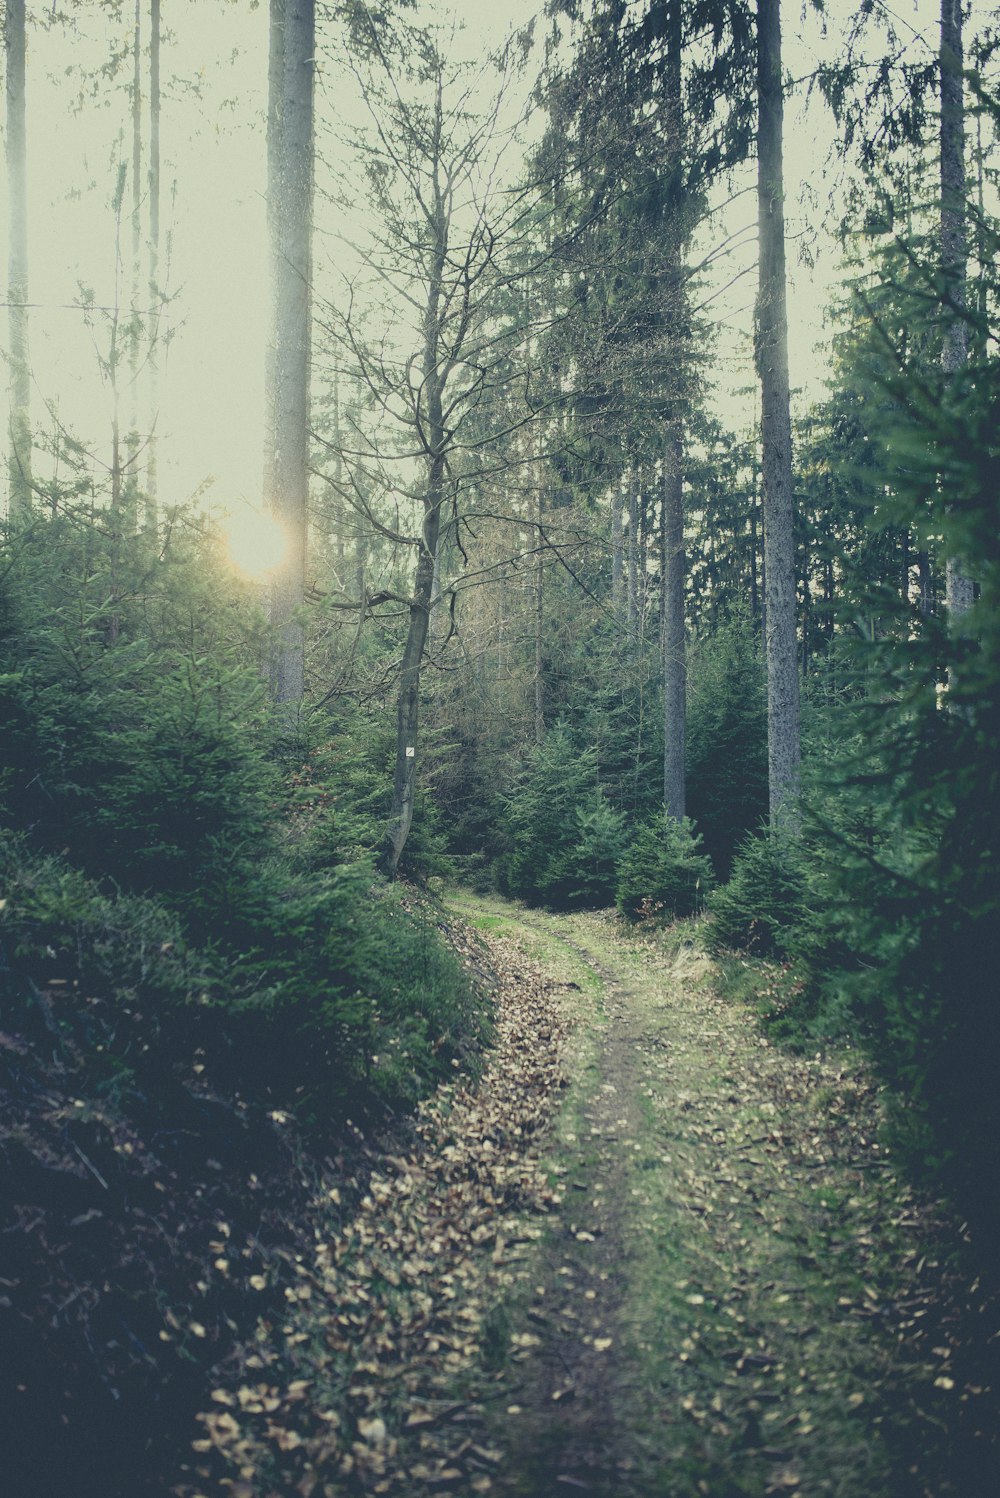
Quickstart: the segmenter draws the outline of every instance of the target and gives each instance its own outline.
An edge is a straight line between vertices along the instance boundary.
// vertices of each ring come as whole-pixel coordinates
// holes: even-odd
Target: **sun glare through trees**
[[[239,571],[251,579],[262,580],[280,569],[288,553],[290,540],[287,528],[269,512],[246,505],[228,517],[223,526],[223,535],[227,556]]]

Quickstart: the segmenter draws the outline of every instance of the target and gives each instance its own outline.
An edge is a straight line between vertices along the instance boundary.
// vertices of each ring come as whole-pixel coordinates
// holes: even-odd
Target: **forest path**
[[[672,946],[624,938],[607,915],[552,916],[462,896],[456,907],[467,920],[520,946],[548,975],[568,1029],[563,1059],[569,1087],[548,1141],[548,1167],[557,1186],[557,1205],[539,1245],[518,1269],[492,1328],[497,1385],[486,1405],[493,1444],[505,1452],[492,1490],[527,1498],[577,1491],[607,1498],[819,1494],[849,1498],[990,1491],[950,1445],[960,1394],[948,1372],[950,1348],[923,1334],[938,1267],[926,1252],[927,1224],[875,1141],[876,1100],[851,1061],[791,1056],[768,1043],[751,1015],[714,994],[709,961],[682,937]]]
[[[794,1056],[769,1043],[751,1012],[715,993],[713,966],[692,941],[690,923],[650,937],[628,932],[608,913],[555,916],[454,891],[446,905],[491,948],[456,925],[451,934],[465,963],[494,986],[497,1030],[480,1079],[462,1073],[427,1099],[396,1141],[365,1141],[369,1170],[355,1200],[323,1190],[312,1252],[273,1253],[252,1288],[280,1293],[208,1398],[174,1498],[428,1498],[443,1491],[467,1498],[552,1498],[577,1492],[603,1498],[754,1498],[784,1494],[846,1498],[990,1498],[997,1489],[995,1399],[962,1340],[971,1314],[986,1329],[981,1296],[948,1269],[941,1224],[910,1194],[877,1144],[878,1099],[852,1056]]]

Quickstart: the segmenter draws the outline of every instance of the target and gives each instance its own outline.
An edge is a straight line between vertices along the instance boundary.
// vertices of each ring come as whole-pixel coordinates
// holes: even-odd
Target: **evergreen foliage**
[[[619,910],[632,919],[684,917],[698,912],[715,882],[711,862],[703,851],[702,840],[689,818],[680,822],[661,815],[638,829],[619,866],[616,900]]]
[[[883,422],[880,434],[894,480],[872,509],[870,522],[877,535],[911,528],[919,546],[943,540],[943,549],[975,573],[979,595],[971,613],[957,618],[928,614],[897,592],[854,584],[858,606],[882,625],[855,649],[868,690],[851,711],[857,755],[840,765],[843,794],[876,807],[861,826],[826,824],[822,868],[828,916],[811,959],[816,981],[830,1003],[849,1005],[884,1076],[901,1100],[914,1159],[946,1172],[966,1211],[995,1229],[1000,1222],[1000,1197],[989,1183],[1000,1179],[1000,1125],[994,1069],[1000,1050],[1000,1015],[991,990],[1000,955],[1000,779],[1000,549],[998,545],[995,431],[1000,407],[1000,369],[995,358],[982,358],[958,379],[911,363],[896,350],[894,370],[882,363]],[[922,303],[905,300],[912,326],[919,328]],[[941,495],[931,510],[926,496]]]
[[[735,850],[749,832],[756,830],[767,813],[767,728],[764,666],[760,641],[746,612],[738,609],[710,635],[699,640],[690,655],[687,733],[687,783],[689,812],[698,827],[717,875],[724,880],[730,872]]]
[[[513,847],[507,864],[506,879],[510,891],[529,900],[556,908],[605,905],[613,900],[618,862],[625,850],[625,817],[608,804],[598,780],[597,754],[592,745],[580,750],[568,725],[559,722],[532,752],[523,780],[508,808],[508,825]]]
[[[460,1055],[468,1056],[483,1037],[483,1021],[460,966],[427,917],[378,883],[366,854],[376,845],[387,806],[388,737],[363,732],[322,739],[301,765],[308,741],[278,749],[254,656],[255,624],[234,584],[222,574],[210,535],[186,523],[162,554],[145,554],[134,537],[127,568],[106,537],[64,520],[38,519],[10,536],[0,609],[0,820],[8,994],[22,1009],[52,974],[155,1012],[158,1061],[179,1061],[197,1043],[212,1050],[215,1077],[297,1109],[300,1117],[328,1128],[354,1097],[410,1105]],[[432,816],[412,843],[411,867],[440,868]],[[105,1039],[96,1066],[134,1067],[126,1036],[122,1055]]]
[[[798,929],[807,911],[807,878],[800,841],[780,831],[769,829],[758,836],[747,838],[737,852],[729,881],[713,893],[709,900],[710,921],[706,932],[710,951],[740,950],[760,957],[787,956],[793,947]]]
[[[30,832],[41,848],[64,849],[78,867],[138,892],[158,894],[210,925],[225,904],[225,889],[262,856],[278,790],[264,725],[262,688],[246,646],[233,628],[236,600],[205,537],[183,530],[164,556],[143,555],[136,540],[127,566],[128,588],[120,586],[125,573],[109,539],[65,520],[38,521],[12,539],[0,621],[2,815],[9,826]]]

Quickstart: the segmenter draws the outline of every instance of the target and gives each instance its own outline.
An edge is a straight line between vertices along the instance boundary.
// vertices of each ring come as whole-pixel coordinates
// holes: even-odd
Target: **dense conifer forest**
[[[5,0],[7,409],[0,585],[0,1471],[11,1498],[486,1494],[981,1496],[997,1491],[1000,1195],[1000,279],[998,11],[978,1],[549,0],[504,7],[339,0],[84,0],[53,6]],[[202,452],[232,453],[255,476],[251,493]]]

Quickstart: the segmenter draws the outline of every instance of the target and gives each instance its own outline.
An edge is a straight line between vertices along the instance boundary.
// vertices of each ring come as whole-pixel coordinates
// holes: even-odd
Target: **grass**
[[[871,1146],[872,1103],[854,1073],[853,1057],[796,1055],[763,1043],[757,1026],[795,1002],[797,976],[779,964],[735,959],[712,966],[694,943],[696,922],[632,936],[604,916],[555,917],[462,897],[463,911],[496,923],[563,981],[571,972],[581,991],[569,995],[578,1023],[567,1060],[571,1083],[552,1133],[552,1176],[597,1181],[610,1160],[588,1137],[588,1122],[608,1081],[633,1094],[625,1137],[614,1147],[620,1242],[608,1260],[614,1280],[616,1363],[608,1371],[607,1397],[617,1428],[626,1431],[632,1473],[615,1492],[662,1497],[758,1498],[781,1491],[881,1498],[921,1490],[897,1474],[900,1449],[920,1461],[919,1438],[898,1422],[898,1410],[915,1408],[933,1369],[899,1368],[892,1301],[907,1291],[905,1263],[913,1247],[904,1191],[891,1171],[856,1169],[858,1158]],[[569,1195],[562,1217],[539,1246],[536,1278],[558,1259],[573,1263],[565,1229],[575,1200]],[[554,1444],[540,1419],[525,1470]],[[581,955],[618,978],[618,999],[592,969],[581,973]],[[510,1491],[540,1495],[530,1476]],[[509,1306],[512,1327],[525,1308]]]

